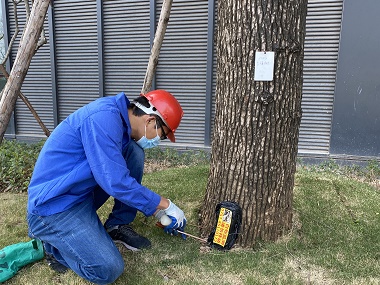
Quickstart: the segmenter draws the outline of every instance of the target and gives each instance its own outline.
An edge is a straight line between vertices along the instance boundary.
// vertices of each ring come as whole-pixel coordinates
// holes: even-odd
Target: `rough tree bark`
[[[238,243],[245,247],[254,247],[257,240],[276,240],[292,227],[292,203],[298,139],[301,111],[303,55],[307,7],[307,0],[245,0],[241,1],[225,0],[218,2],[216,109],[212,148],[211,165],[205,197],[201,210],[201,226],[204,237],[209,234],[216,221],[214,210],[217,203],[221,201],[237,201],[243,209],[243,222]],[[254,81],[255,51],[275,51],[274,77],[273,81]]]
[[[162,6],[159,20],[153,43],[149,60],[145,77],[142,89],[140,94],[145,94],[150,91],[158,63],[158,59],[160,51],[165,34],[170,15],[172,3],[172,0],[164,0]]]
[[[19,94],[23,82],[27,73],[32,58],[35,52],[42,29],[45,17],[50,1],[51,0],[35,0],[32,7],[29,18],[22,36],[17,54],[13,66],[6,84],[3,90],[0,102],[0,144],[2,141],[16,103],[17,97]]]

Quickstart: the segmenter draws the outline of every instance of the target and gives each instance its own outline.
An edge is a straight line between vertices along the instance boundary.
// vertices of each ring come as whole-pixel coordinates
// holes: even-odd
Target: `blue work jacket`
[[[132,177],[122,154],[123,150],[131,140],[131,129],[127,108],[129,101],[123,92],[115,96],[101,98],[84,106],[73,113],[58,125],[46,141],[38,157],[30,183],[28,191],[28,212],[42,216],[47,216],[64,211],[83,201],[91,195],[95,187],[99,186],[111,196],[149,216],[154,213],[160,201],[160,196],[149,189],[140,184]]]

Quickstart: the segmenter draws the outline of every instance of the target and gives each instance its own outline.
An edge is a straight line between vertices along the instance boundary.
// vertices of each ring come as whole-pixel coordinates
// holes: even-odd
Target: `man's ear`
[[[148,122],[148,124],[152,122],[154,122],[155,124],[156,118],[156,117],[152,115],[149,115],[147,119],[146,118],[146,122]]]

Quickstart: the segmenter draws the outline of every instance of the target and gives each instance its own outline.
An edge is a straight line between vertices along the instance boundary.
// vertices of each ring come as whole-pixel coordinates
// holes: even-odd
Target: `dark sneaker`
[[[139,251],[139,250],[148,248],[151,246],[151,242],[146,238],[142,236],[137,233],[128,225],[120,225],[118,226],[112,227],[106,230],[115,243],[120,243],[124,245],[127,249],[134,251]]]
[[[67,267],[58,262],[52,254],[46,253],[45,259],[49,267],[53,270],[59,273],[65,273],[68,269]]]

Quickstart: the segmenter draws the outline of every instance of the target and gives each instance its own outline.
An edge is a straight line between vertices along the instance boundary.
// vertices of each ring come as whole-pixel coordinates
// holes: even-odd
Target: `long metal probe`
[[[207,239],[203,239],[199,237],[193,235],[179,230],[176,230],[177,232],[193,238],[198,240],[204,243],[207,243],[208,242]],[[157,221],[156,226],[160,228],[164,228],[164,227],[159,221],[158,223]]]
[[[193,238],[198,240],[204,243],[207,243],[207,239],[203,239],[201,238],[190,234],[179,230],[176,230],[177,232]]]

